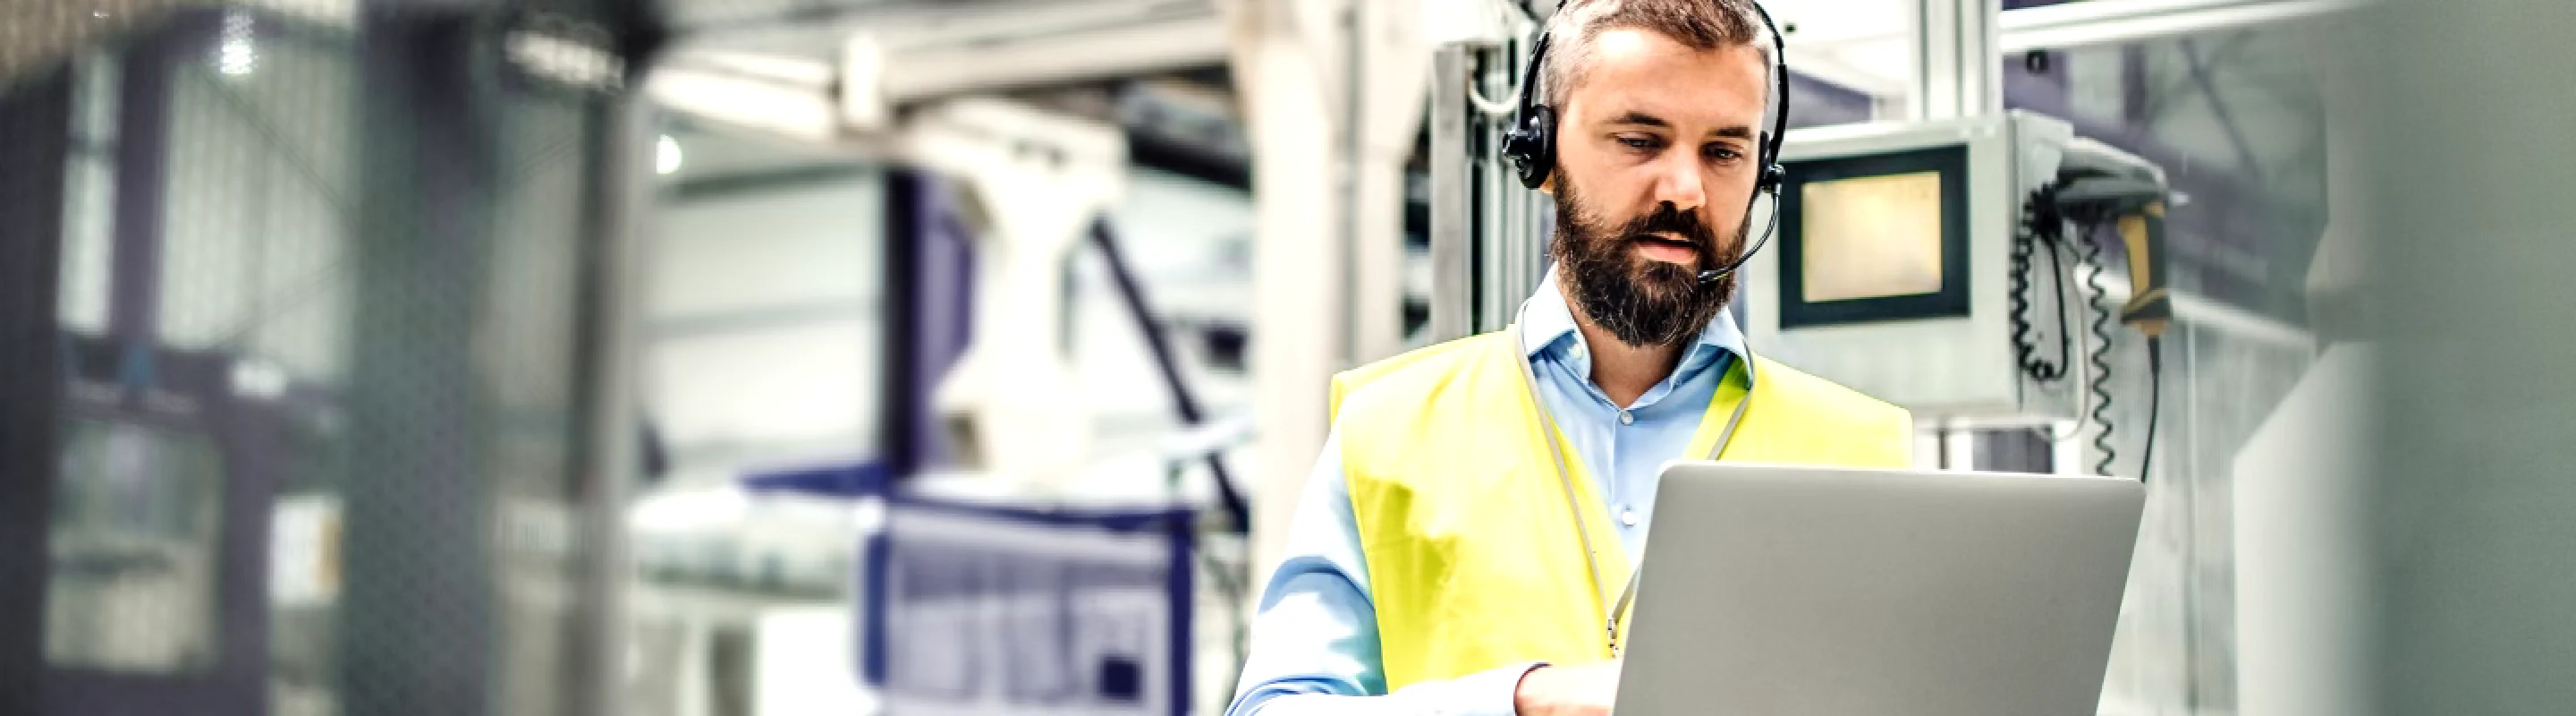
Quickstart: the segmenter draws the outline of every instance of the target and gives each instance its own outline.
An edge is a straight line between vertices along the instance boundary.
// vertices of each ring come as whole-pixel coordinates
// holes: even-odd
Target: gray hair
[[[1656,32],[1694,49],[1703,51],[1735,46],[1752,46],[1768,65],[1774,63],[1772,42],[1753,0],[1569,0],[1548,20],[1549,47],[1540,70],[1546,103],[1562,110],[1573,88],[1582,81],[1592,58],[1595,40],[1602,30],[1617,28],[1635,28]]]

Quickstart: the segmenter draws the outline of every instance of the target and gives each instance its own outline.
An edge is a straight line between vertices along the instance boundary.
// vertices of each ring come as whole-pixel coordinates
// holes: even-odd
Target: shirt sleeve
[[[1414,685],[1390,695],[1387,691],[1367,570],[1345,477],[1336,426],[1298,500],[1283,561],[1265,585],[1253,623],[1250,647],[1236,696],[1225,716],[1362,716],[1372,714],[1437,714],[1461,716],[1513,716],[1513,699],[1521,676],[1537,664],[1510,665],[1456,679]]]

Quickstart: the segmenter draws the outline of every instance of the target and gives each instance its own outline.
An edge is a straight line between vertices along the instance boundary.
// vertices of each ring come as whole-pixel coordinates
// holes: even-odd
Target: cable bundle
[[[2067,311],[2063,251],[2081,251],[2080,264],[2090,265],[2083,285],[2091,319],[2087,328],[2093,340],[2086,358],[2092,372],[2086,388],[2094,402],[2087,414],[2096,433],[2092,444],[2100,454],[2094,472],[2107,475],[2116,453],[2111,441],[2112,423],[2109,413],[2114,398],[2110,390],[2110,311],[2103,303],[2106,293],[2101,283],[2101,249],[2087,231],[2097,225],[2066,215],[2059,205],[2059,184],[2049,183],[2033,191],[2024,201],[2021,221],[2010,254],[2009,323],[2018,366],[2031,378],[2044,384],[2065,379],[2070,368],[2074,328]],[[2033,254],[2044,249],[2048,253],[2052,289],[2057,309],[2057,351],[2054,359],[2041,355],[2031,318]],[[2069,224],[2076,224],[2075,241],[2068,241]],[[2054,442],[2061,436],[2044,435]]]

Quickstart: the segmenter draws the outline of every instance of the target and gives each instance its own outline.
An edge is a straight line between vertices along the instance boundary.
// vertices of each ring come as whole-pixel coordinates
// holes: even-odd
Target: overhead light
[[[657,174],[668,175],[675,173],[680,167],[682,162],[682,151],[674,138],[668,135],[660,135],[656,143],[655,162]]]
[[[256,52],[253,42],[253,17],[247,13],[236,10],[224,15],[216,61],[218,72],[229,77],[247,75],[255,68]]]

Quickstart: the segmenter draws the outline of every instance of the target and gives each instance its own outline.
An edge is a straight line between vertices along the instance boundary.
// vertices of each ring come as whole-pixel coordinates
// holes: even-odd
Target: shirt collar
[[[1567,352],[1588,371],[1589,355],[1570,309],[1558,284],[1560,278],[1558,268],[1551,266],[1523,307],[1520,341],[1524,357],[1533,360],[1548,351]],[[1677,365],[1677,371],[1717,355],[1744,356],[1744,338],[1730,311],[1720,311],[1698,335],[1695,342]]]

